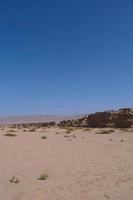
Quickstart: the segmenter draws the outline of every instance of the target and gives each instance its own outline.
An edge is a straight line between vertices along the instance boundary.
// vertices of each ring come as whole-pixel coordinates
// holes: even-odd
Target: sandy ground
[[[9,132],[10,128],[1,128],[0,131],[0,200],[78,200],[104,200],[108,199],[115,200],[133,200],[133,130],[125,131],[116,130],[116,131],[109,134],[99,134],[102,130],[97,129],[91,130],[87,130],[81,129],[72,131],[66,134],[66,130],[57,128],[51,128],[43,130],[38,130],[35,132],[25,132],[16,129],[12,134],[16,134],[15,138],[3,135]],[[42,173],[47,173],[49,176],[47,180],[38,180],[38,179]],[[9,181],[14,177],[19,180],[17,184]],[[43,135],[47,136],[47,139],[41,139]]]

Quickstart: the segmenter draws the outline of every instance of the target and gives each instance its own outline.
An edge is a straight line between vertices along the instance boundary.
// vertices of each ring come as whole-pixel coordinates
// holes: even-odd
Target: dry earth
[[[0,200],[78,200],[104,200],[108,199],[113,200],[133,200],[133,130],[116,130],[113,132],[104,129],[86,129],[68,130],[56,128],[43,129],[39,129],[34,132],[28,132],[28,130],[20,130],[14,129],[14,133],[9,127],[1,127],[0,130]],[[47,180],[38,180],[41,174],[48,175]],[[16,136],[13,137],[9,135],[15,134]]]

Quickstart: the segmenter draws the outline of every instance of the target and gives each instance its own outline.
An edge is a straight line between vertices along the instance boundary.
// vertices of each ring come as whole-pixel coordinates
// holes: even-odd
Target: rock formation
[[[123,128],[131,128],[129,127],[133,126],[133,109],[129,108],[125,108],[121,109],[117,110],[119,111],[110,110],[112,111],[97,112],[93,114],[93,113],[89,115],[79,119],[75,120],[61,121],[59,125],[59,126],[68,127],[86,127],[97,128],[95,127],[102,128],[106,127]]]

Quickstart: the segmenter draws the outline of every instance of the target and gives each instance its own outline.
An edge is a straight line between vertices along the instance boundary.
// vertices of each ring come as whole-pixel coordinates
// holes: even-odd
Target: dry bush
[[[69,131],[74,131],[74,128],[68,128]]]
[[[122,131],[126,131],[126,132],[130,130],[130,128],[119,128],[118,130]]]
[[[10,180],[11,183],[16,183],[16,184],[20,182],[19,178],[17,178],[13,176]]]
[[[17,132],[15,131],[17,130],[11,129],[6,132]]]
[[[69,134],[72,132],[68,130],[67,129],[66,133]]]
[[[69,134],[73,131],[75,130],[72,128],[66,128],[66,133]]]
[[[47,139],[47,135],[46,137],[45,135],[40,138],[42,139]]]
[[[67,135],[64,135],[64,138],[69,138],[71,136]]]
[[[15,134],[11,133],[7,133],[5,134],[4,135],[4,136],[13,137],[18,136]]]
[[[115,131],[112,129],[108,130],[103,130],[99,132],[96,133],[98,134],[110,134]]]
[[[36,132],[36,129],[32,128],[34,129],[29,129],[28,132]]]
[[[88,128],[85,128],[84,131],[90,131],[92,129]]]
[[[38,179],[39,180],[47,180],[49,176],[48,175],[47,173],[42,173]]]

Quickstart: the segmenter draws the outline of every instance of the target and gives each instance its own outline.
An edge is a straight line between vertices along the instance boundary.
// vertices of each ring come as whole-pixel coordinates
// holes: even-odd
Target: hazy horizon
[[[55,116],[59,117],[60,116],[65,116],[63,117],[68,116],[82,116],[87,115],[98,112],[110,111],[111,110],[117,111],[117,110],[125,108],[129,108],[133,109],[133,107],[126,106],[124,107],[110,108],[104,109],[94,110],[89,112],[79,113],[57,113],[59,114],[53,113],[49,114],[45,113],[40,114],[38,113],[22,114],[10,115],[1,115],[0,118],[8,118],[13,117],[11,118],[22,117],[34,117],[38,116],[40,117],[51,116]]]

